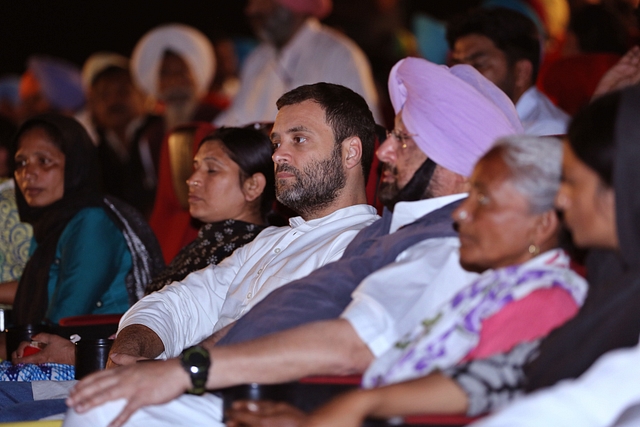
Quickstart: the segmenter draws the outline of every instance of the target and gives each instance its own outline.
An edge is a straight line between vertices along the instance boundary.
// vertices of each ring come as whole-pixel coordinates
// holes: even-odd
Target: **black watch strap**
[[[186,349],[181,353],[180,358],[181,366],[189,373],[193,387],[186,391],[191,394],[200,395],[206,391],[206,384],[211,363],[209,353],[203,346],[194,346]]]

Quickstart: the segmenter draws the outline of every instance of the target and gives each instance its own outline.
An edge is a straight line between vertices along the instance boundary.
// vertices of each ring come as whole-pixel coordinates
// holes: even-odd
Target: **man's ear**
[[[532,81],[533,77],[533,66],[531,62],[527,59],[521,59],[515,62],[514,71],[515,85],[522,93],[532,85],[536,83]]]
[[[262,194],[265,188],[266,184],[266,179],[264,175],[260,172],[256,172],[250,177],[245,180],[242,187],[242,191],[247,202],[253,201],[259,198]]]
[[[342,144],[343,148],[343,155],[345,167],[349,169],[360,165],[361,161],[362,153],[362,143],[359,137],[354,136],[345,139]]]

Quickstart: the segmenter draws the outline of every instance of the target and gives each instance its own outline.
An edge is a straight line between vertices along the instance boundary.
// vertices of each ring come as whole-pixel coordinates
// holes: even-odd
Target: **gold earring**
[[[534,244],[530,244],[528,248],[528,252],[532,255],[535,256],[539,254],[540,250],[538,246]]]

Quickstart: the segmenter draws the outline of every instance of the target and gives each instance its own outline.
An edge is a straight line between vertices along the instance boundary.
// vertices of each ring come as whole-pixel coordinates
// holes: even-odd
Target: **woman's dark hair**
[[[261,173],[265,176],[266,184],[260,199],[260,214],[266,220],[273,206],[275,198],[275,187],[274,164],[272,158],[272,145],[270,139],[265,133],[250,126],[241,128],[231,127],[222,127],[203,139],[200,146],[206,142],[216,140],[222,141],[226,154],[240,167],[239,181],[241,186],[246,179],[257,173]]]
[[[570,124],[567,135],[572,148],[578,158],[598,174],[603,183],[610,187],[613,185],[613,171],[616,148],[614,131],[621,97],[621,92],[613,92],[599,98],[578,112]]]

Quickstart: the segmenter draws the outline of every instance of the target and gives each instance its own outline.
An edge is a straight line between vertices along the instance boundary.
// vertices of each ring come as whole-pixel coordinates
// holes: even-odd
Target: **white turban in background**
[[[332,0],[276,0],[276,2],[296,13],[312,15],[319,19],[326,17],[332,11]]]
[[[157,98],[158,94],[158,83],[160,66],[165,52],[169,50],[183,58],[189,67],[195,82],[197,95],[202,96],[206,94],[215,72],[215,57],[212,45],[208,38],[197,29],[183,24],[170,24],[158,27],[145,34],[135,46],[131,60],[132,73],[136,82],[143,91]]]
[[[437,164],[451,171],[469,177],[475,164],[490,148],[498,138],[524,132],[512,101],[497,87],[469,65],[456,65],[451,68],[435,64],[421,58],[405,58],[397,63],[391,71],[388,84],[390,96],[396,114],[402,111],[402,118],[406,128],[422,151]]]
[[[129,59],[119,54],[112,52],[108,52],[98,52],[91,55],[84,63],[81,74],[83,87],[86,93],[89,90],[96,76],[108,68],[113,67],[117,67],[129,71]]]

